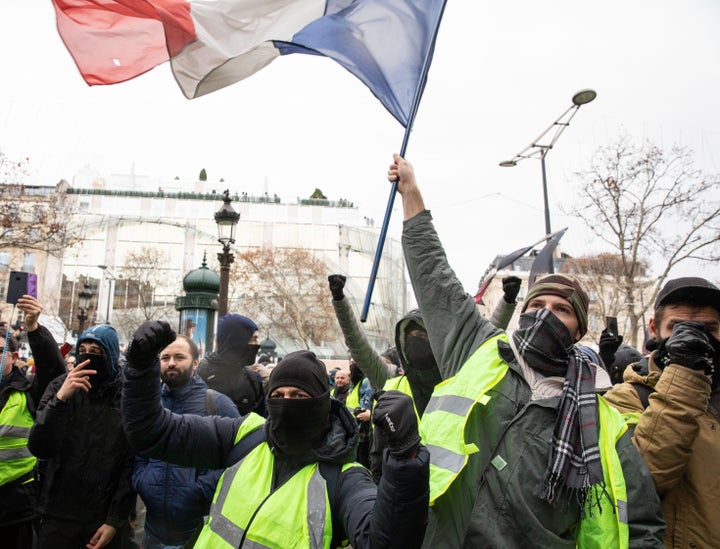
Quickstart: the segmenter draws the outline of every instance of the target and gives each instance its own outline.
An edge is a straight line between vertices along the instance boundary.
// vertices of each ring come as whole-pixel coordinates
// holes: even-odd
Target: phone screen
[[[613,317],[610,316],[606,317],[606,330],[614,335],[618,335],[618,328],[617,317]]]

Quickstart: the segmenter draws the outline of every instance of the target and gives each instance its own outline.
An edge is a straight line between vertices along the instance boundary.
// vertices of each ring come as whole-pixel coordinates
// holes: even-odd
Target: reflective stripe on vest
[[[601,549],[609,547],[620,549],[627,549],[629,545],[629,535],[626,486],[620,460],[616,450],[616,443],[627,430],[627,426],[621,414],[600,396],[597,396],[600,429],[599,436],[599,444],[606,491],[601,496],[601,507],[585,510],[586,518],[581,521],[575,533],[577,547],[584,549]],[[609,495],[613,501],[607,500]]]
[[[224,547],[237,547],[242,542],[242,549],[287,548],[329,549],[332,541],[332,520],[326,482],[316,464],[306,465],[285,483],[271,492],[274,457],[266,443],[262,443],[242,460],[226,470],[219,481],[210,512],[209,522],[204,527],[194,547],[212,549]],[[343,464],[342,471],[360,465],[356,463]]]
[[[454,377],[448,379],[437,385],[421,419],[420,427],[422,440],[430,452],[430,504],[433,505],[436,499],[446,491],[468,462],[468,456],[478,451],[477,445],[464,441],[465,426],[471,411],[476,404],[486,405],[491,398],[486,394],[507,374],[508,365],[500,358],[497,347],[499,341],[508,341],[507,336],[503,333],[486,341],[469,357]]]
[[[31,471],[36,463],[36,459],[27,448],[29,434],[34,420],[27,406],[27,398],[25,393],[20,391],[12,391],[5,406],[0,413],[0,486],[16,479]]]

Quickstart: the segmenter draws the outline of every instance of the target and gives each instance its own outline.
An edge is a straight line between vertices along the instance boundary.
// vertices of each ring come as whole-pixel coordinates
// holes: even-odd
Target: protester
[[[573,277],[557,274],[541,278],[527,291],[518,328],[510,337],[483,318],[450,267],[416,183],[411,164],[396,155],[387,176],[397,182],[404,209],[403,248],[410,277],[437,362],[446,381],[436,387],[420,422],[424,442],[431,449],[431,501],[430,520],[424,546],[429,548],[488,547],[661,547],[663,527],[659,501],[653,492],[651,475],[628,436],[622,416],[595,393],[595,368],[574,345],[586,333],[589,299],[581,284]]]
[[[720,414],[720,289],[705,279],[697,277],[684,277],[668,281],[657,295],[654,306],[654,316],[648,321],[654,349],[651,354],[625,370],[623,383],[614,386],[606,395],[607,400],[636,423],[633,440],[652,473],[668,526],[664,538],[666,548],[717,547],[720,518],[720,499],[717,467],[720,462],[720,439],[717,434]]]
[[[338,370],[334,376],[334,387],[331,392],[331,397],[345,404],[349,394],[352,389],[352,385],[350,381],[350,376],[348,372],[343,370]]]
[[[131,485],[133,454],[122,429],[120,413],[121,382],[118,375],[120,356],[117,332],[108,324],[91,327],[79,336],[77,342],[77,367],[49,383],[38,408],[37,419],[31,430],[28,443],[29,450],[43,462],[38,510],[39,520],[37,549],[121,548],[123,540],[129,533],[128,521],[135,498]],[[56,354],[56,367],[64,370],[64,362],[53,340],[43,343],[47,353],[52,349]]]
[[[419,309],[411,311],[396,324],[395,331],[396,346],[393,352],[386,350],[387,358],[375,351],[358,321],[344,292],[346,279],[344,275],[335,274],[328,277],[329,286],[333,299],[332,303],[340,326],[351,355],[358,363],[372,386],[386,390],[398,390],[411,397],[418,416],[424,411],[435,384],[441,381],[440,373],[433,355]],[[374,430],[368,458],[373,476],[378,483],[382,473],[383,440]],[[397,367],[393,361],[399,362]]]
[[[513,274],[502,278],[503,297],[498,302],[489,321],[496,327],[505,330],[509,324],[517,305],[517,297],[521,288],[521,279]]]
[[[133,335],[127,354],[123,399],[123,412],[126,431],[137,450],[152,457],[191,466],[209,468],[227,467],[216,492],[208,522],[196,543],[195,548],[248,546],[276,548],[297,547],[334,547],[344,538],[356,549],[375,547],[418,547],[422,541],[427,514],[428,453],[421,443],[409,398],[394,391],[379,398],[373,422],[389,437],[383,481],[376,487],[367,470],[353,462],[358,427],[345,406],[331,398],[326,368],[309,350],[290,353],[272,370],[269,387],[269,415],[267,421],[253,413],[236,419],[173,414],[161,407],[159,386],[152,381],[160,374],[152,357],[176,336],[167,323],[152,321],[144,323]]]
[[[27,376],[17,368],[18,342],[8,331],[7,326],[0,328],[0,427],[0,546],[10,549],[29,549],[34,543],[33,520],[37,495],[37,482],[35,474],[36,459],[28,449],[28,435],[35,418],[37,406],[47,385],[65,370],[44,354],[43,341],[51,340],[57,351],[54,340],[46,327],[37,324],[42,307],[39,301],[28,294],[18,299],[17,308],[23,312],[29,343],[38,362],[35,375]]]
[[[262,376],[252,369],[259,347],[259,334],[257,325],[250,319],[238,314],[228,314],[219,319],[216,336],[217,344],[216,350],[205,356],[201,361],[198,368],[199,375],[210,388],[230,397],[237,407],[241,415],[254,411],[262,415],[266,415]]]
[[[208,513],[213,494],[223,469],[200,469],[171,464],[139,455],[135,459],[133,475],[133,488],[140,496],[146,508],[142,549],[181,549],[192,537],[202,524],[204,516]],[[216,415],[227,417],[239,417],[239,412],[229,397],[209,389],[205,383],[195,372],[199,359],[199,351],[194,341],[185,335],[178,335],[176,340],[162,350],[159,355],[162,385],[161,396],[163,407],[177,414],[187,413],[201,416]]]

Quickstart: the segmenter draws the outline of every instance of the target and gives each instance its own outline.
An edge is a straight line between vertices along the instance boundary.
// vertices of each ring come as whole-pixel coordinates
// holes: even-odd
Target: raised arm
[[[158,352],[175,339],[176,335],[168,323],[160,321],[147,321],[133,335],[126,355],[127,363],[124,371],[122,405],[123,425],[130,444],[142,455],[182,465],[200,468],[221,468],[234,444],[237,432],[244,419],[215,416],[202,417],[190,414],[177,415],[162,407],[160,395],[160,365],[156,359]]]
[[[390,372],[391,366],[387,364],[377,352],[373,349],[357,319],[348,300],[344,294],[345,276],[335,274],[328,277],[329,285],[333,298],[332,302],[338,322],[345,338],[345,342],[351,355],[373,387],[381,389],[389,378],[395,374]]]
[[[423,316],[433,351],[444,379],[454,375],[473,351],[479,347],[484,341],[501,332],[478,312],[473,297],[466,292],[449,264],[444,250],[433,225],[430,212],[424,209],[424,202],[416,181],[412,165],[396,154],[387,176],[391,181],[398,180],[398,190],[401,194],[405,219],[404,223],[402,241],[406,262],[416,298]]]

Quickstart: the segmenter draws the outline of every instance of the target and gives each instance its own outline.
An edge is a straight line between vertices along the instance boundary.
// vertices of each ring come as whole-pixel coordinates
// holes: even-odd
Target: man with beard
[[[654,316],[649,320],[651,354],[625,369],[623,383],[615,385],[604,397],[622,412],[631,416],[636,423],[633,440],[652,473],[656,488],[662,500],[663,513],[668,525],[665,535],[666,548],[717,546],[720,515],[717,465],[720,461],[720,440],[717,434],[720,416],[720,290],[704,278],[684,277],[668,281],[656,296]]]
[[[622,416],[595,393],[595,370],[591,363],[574,345],[587,331],[589,298],[579,282],[570,276],[555,274],[538,280],[529,290],[524,302],[518,330],[509,337],[483,318],[451,268],[418,188],[411,164],[396,154],[387,174],[402,196],[404,219],[402,242],[409,273],[432,348],[445,381],[436,386],[421,420],[422,437],[431,454],[431,509],[425,544],[427,548],[490,547],[539,547],[557,549],[581,547],[661,547],[663,527],[658,498],[653,494],[652,477],[632,443]]]
[[[271,372],[268,390],[268,420],[252,413],[237,419],[173,414],[161,407],[159,387],[153,381],[160,373],[152,357],[176,336],[167,323],[154,321],[144,323],[135,333],[128,348],[123,395],[124,426],[133,445],[144,454],[167,461],[208,468],[227,467],[213,499],[209,519],[195,544],[195,548],[232,547],[302,548],[311,547],[330,549],[347,539],[355,549],[378,547],[419,547],[423,538],[428,506],[428,452],[420,443],[415,415],[409,397],[397,392],[389,392],[379,397],[373,421],[389,440],[382,483],[377,487],[366,469],[353,462],[357,440],[357,423],[344,404],[331,398],[326,366],[307,350],[288,354]]]
[[[181,549],[199,527],[208,512],[212,498],[223,469],[200,469],[167,463],[167,462],[138,455],[135,459],[133,475],[133,487],[146,506],[145,530],[142,549]],[[239,417],[239,412],[229,397],[209,389],[205,383],[194,371],[198,364],[199,352],[193,340],[184,335],[178,335],[176,340],[162,350],[159,357],[162,384],[161,397],[163,407],[177,414],[216,415],[228,417]]]
[[[228,314],[219,319],[216,337],[217,345],[215,350],[202,359],[198,368],[199,375],[210,388],[229,396],[237,407],[241,415],[254,411],[261,415],[266,416],[265,402],[262,377],[250,367],[254,364],[259,347],[259,334],[257,325],[250,319],[238,314]]]
[[[30,432],[28,447],[37,458],[42,460],[38,509],[39,520],[37,549],[120,548],[123,535],[127,533],[129,515],[135,500],[131,485],[133,454],[122,429],[120,410],[121,382],[118,374],[120,355],[117,333],[111,325],[96,325],[83,332],[77,339],[77,366],[49,384],[38,407],[37,419]],[[57,365],[64,369],[64,361],[57,351]],[[45,343],[57,350],[57,344],[52,340]]]

